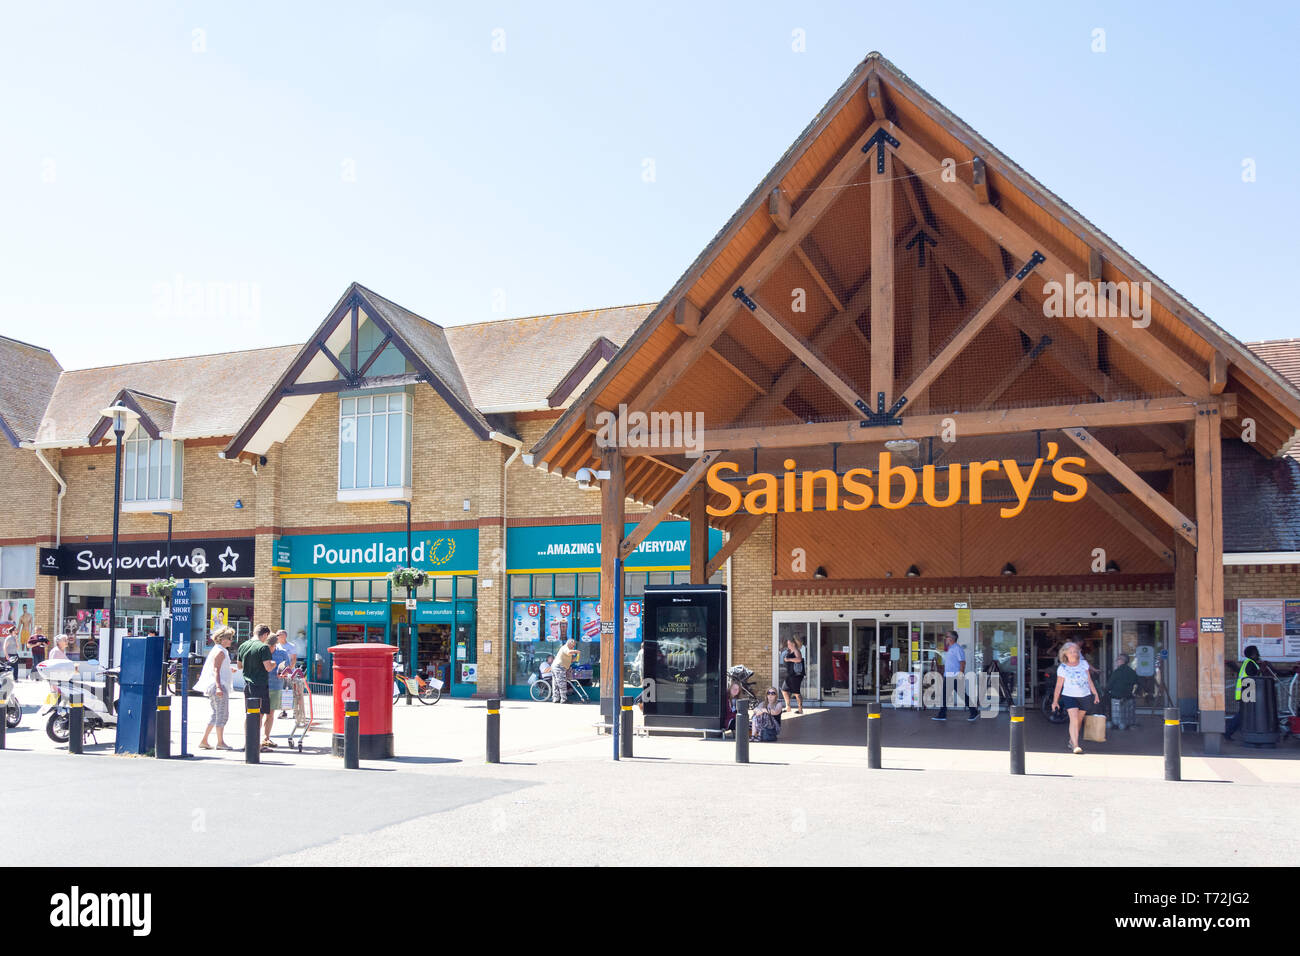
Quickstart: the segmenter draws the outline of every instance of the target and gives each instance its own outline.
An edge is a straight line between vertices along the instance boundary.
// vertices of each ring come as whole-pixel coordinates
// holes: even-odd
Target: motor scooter
[[[83,707],[83,735],[97,743],[97,732],[117,725],[117,700],[108,701],[105,677],[109,672],[99,666],[99,661],[76,662],[63,660],[41,662],[37,667],[38,677],[47,681],[52,689],[45,699],[46,709],[41,712],[41,716],[47,716],[46,733],[55,743],[67,743],[70,736],[70,694],[74,691],[81,691]],[[114,681],[114,699],[118,689]]]
[[[20,725],[22,713],[21,706],[15,694],[15,675],[18,665],[19,658],[15,654],[0,662],[0,699],[6,700],[5,719],[7,728],[12,729]]]

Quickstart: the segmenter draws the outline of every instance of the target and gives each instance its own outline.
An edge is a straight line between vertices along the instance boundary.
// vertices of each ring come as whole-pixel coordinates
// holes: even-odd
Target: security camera
[[[597,481],[609,479],[610,475],[608,471],[597,471],[584,467],[579,469],[575,476],[580,489],[585,490],[591,490]]]

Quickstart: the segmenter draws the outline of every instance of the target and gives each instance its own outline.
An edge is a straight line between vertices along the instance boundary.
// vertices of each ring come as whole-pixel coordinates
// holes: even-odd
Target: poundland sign
[[[414,566],[433,573],[472,572],[478,568],[478,532],[476,528],[413,532],[411,554],[407,556],[407,540],[404,532],[392,533],[285,536],[279,539],[279,558],[286,557],[289,574],[346,574],[385,573],[397,567]]]

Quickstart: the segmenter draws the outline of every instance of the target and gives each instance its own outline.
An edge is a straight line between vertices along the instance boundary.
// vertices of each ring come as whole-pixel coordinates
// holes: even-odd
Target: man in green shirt
[[[1114,668],[1107,686],[1108,693],[1111,699],[1112,723],[1117,729],[1124,730],[1135,725],[1135,703],[1134,694],[1138,681],[1138,675],[1130,665],[1127,654],[1119,654],[1116,659]]]
[[[269,675],[276,665],[272,656],[273,651],[268,642],[271,630],[266,624],[256,626],[254,636],[240,645],[237,655],[244,678],[244,694],[246,700],[258,699],[262,708],[264,732],[260,750],[266,751],[275,746],[268,737],[274,713],[270,706],[269,687]]]

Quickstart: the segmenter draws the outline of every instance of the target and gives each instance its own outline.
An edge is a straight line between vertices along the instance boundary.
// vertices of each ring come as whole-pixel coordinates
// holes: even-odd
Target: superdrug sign
[[[167,541],[118,541],[118,578],[125,580],[151,579],[166,577],[200,579],[252,578],[254,574],[255,538],[220,538],[216,539],[172,539],[170,565],[167,564]],[[58,577],[69,580],[107,579],[110,575],[112,548],[111,542],[64,544],[58,549]],[[52,549],[42,549],[40,570],[44,574],[56,573],[48,565],[47,559]]]

